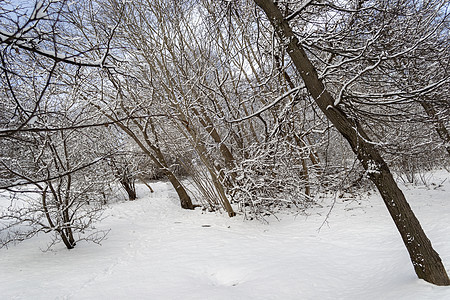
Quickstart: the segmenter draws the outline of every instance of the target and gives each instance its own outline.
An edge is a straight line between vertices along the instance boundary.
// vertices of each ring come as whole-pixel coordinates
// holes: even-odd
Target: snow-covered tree
[[[397,21],[402,22],[409,17],[415,17],[417,5],[408,1],[400,3],[357,2],[340,5],[311,1],[304,3],[276,3],[270,0],[254,0],[255,4],[264,12],[280,42],[287,50],[288,55],[303,81],[306,88],[320,109],[348,142],[361,163],[366,170],[370,179],[377,187],[410,255],[411,260],[418,277],[438,285],[450,285],[450,280],[439,256],[435,251],[410,207],[404,195],[395,182],[388,166],[380,153],[383,145],[372,140],[364,126],[365,115],[357,115],[350,109],[357,106],[352,103],[351,91],[353,86],[356,94],[365,99],[370,99],[375,92],[362,94],[359,89],[364,87],[363,83],[356,85],[358,80],[368,74],[378,70],[387,62],[394,58],[406,56],[419,45],[426,42],[427,36],[416,36],[412,39],[401,41],[399,45],[391,45],[384,40],[383,30],[390,30],[389,26]],[[321,46],[336,50],[327,59],[332,60],[334,55],[342,56],[336,65],[322,69],[320,65],[314,65],[306,51],[309,50],[307,41],[300,39],[305,30],[305,20],[317,15],[318,10],[321,15],[320,21],[325,21],[322,26],[311,26],[312,36],[316,38],[317,43],[308,45],[314,47],[319,46],[319,51],[310,51],[326,58],[321,52]],[[348,30],[357,33],[362,42],[359,48],[341,48],[330,43],[321,44],[319,38],[326,41],[326,37],[333,37],[336,31],[346,26],[350,26]],[[360,13],[364,15],[368,11],[373,11],[369,20],[376,20],[380,15],[385,22],[381,28],[371,28],[372,31],[360,30],[356,25]],[[343,83],[336,89],[327,85],[326,74],[335,68],[337,74],[343,74]],[[346,79],[345,67],[347,63],[357,63],[350,71],[350,78]],[[386,93],[391,87],[388,81],[379,86],[380,93]],[[424,4],[418,4],[425,14],[429,8]],[[436,29],[433,23],[429,23],[431,33]],[[342,16],[341,12],[351,12],[349,17]],[[437,1],[438,9],[444,2]],[[378,80],[379,76],[373,75],[373,79]],[[359,55],[352,55],[353,50]],[[295,22],[299,17],[299,25]],[[342,18],[342,22],[334,22]],[[426,86],[424,90],[433,88]],[[442,83],[438,80],[436,86]],[[317,31],[320,35],[314,36]]]

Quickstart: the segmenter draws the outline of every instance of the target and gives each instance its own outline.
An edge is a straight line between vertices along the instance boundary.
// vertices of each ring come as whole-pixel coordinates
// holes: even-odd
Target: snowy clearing
[[[80,242],[73,250],[66,250],[62,244],[47,252],[40,251],[49,241],[47,236],[41,235],[18,245],[0,251],[0,287],[1,299],[450,299],[450,287],[438,287],[417,279],[404,246],[379,196],[375,193],[361,201],[345,201],[338,198],[326,224],[319,230],[332,204],[333,198],[321,201],[323,207],[310,209],[306,215],[278,215],[281,220],[271,219],[269,225],[254,221],[243,221],[242,216],[230,219],[224,214],[204,213],[199,209],[192,211],[182,210],[168,183],[153,183],[155,194],[149,194],[145,186],[138,186],[139,200],[111,205],[106,212],[107,217],[97,228],[112,230],[101,245]],[[447,171],[436,172],[429,187],[401,186],[407,198],[450,274],[450,242],[449,238],[450,202],[450,177]]]

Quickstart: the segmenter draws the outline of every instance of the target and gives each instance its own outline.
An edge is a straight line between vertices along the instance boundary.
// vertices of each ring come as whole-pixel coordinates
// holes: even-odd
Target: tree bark
[[[181,207],[185,209],[189,209],[193,210],[195,208],[193,204],[191,199],[186,190],[178,179],[173,172],[171,172],[165,159],[164,156],[159,148],[153,145],[149,145],[155,153],[156,157],[152,155],[150,157],[164,173],[167,177],[171,183],[180,199]]]
[[[150,157],[157,167],[161,169],[164,174],[165,174],[177,193],[179,197],[181,206],[184,209],[188,209],[192,210],[195,208],[190,197],[185,189],[176,176],[170,171],[162,153],[159,148],[155,147],[151,147],[155,154],[151,153],[141,142],[137,137],[128,130],[127,132],[144,152],[146,154]]]
[[[416,273],[418,277],[436,285],[450,285],[450,280],[438,254],[433,248],[402,192],[398,187],[387,165],[374,144],[357,121],[350,118],[338,107],[334,105],[334,98],[326,89],[323,83],[319,78],[316,70],[307,56],[288,23],[277,6],[272,0],[253,0],[265,13],[273,26],[278,37],[287,48],[287,52],[296,68],[299,72],[309,92],[321,110],[348,142],[379,191],[390,214],[401,236],[409,254]]]
[[[192,139],[192,144],[194,147],[201,160],[207,169],[211,177],[211,179],[220,199],[220,201],[223,207],[227,212],[230,218],[231,217],[237,216],[233,209],[226,195],[224,187],[222,182],[219,178],[223,180],[226,179],[221,168],[218,169],[218,175],[216,175],[215,169],[213,165],[213,160],[209,157],[208,152],[201,140],[200,142],[197,133],[189,124],[188,120],[186,119],[184,115],[181,115],[183,125],[186,130]]]
[[[128,199],[131,201],[136,200],[137,196],[136,191],[133,185],[134,184],[130,182],[129,179],[125,179],[123,178],[120,182],[122,186],[125,190],[128,196]]]
[[[150,184],[147,183],[143,176],[140,176],[138,175],[139,180],[148,187],[151,193],[155,192],[154,191],[150,185]]]
[[[179,196],[181,207],[184,209],[189,209],[193,210],[194,208],[192,201],[187,192],[176,176],[170,171],[162,153],[159,148],[149,143],[148,139],[146,141],[152,151],[153,149],[154,154],[146,147],[134,133],[121,123],[118,123],[118,126],[126,132],[137,144],[144,152],[156,165],[167,177],[170,182]]]

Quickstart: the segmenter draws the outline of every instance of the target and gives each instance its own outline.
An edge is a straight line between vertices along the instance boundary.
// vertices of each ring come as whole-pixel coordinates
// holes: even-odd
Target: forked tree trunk
[[[200,159],[203,163],[209,173],[220,202],[223,207],[227,212],[230,217],[234,217],[236,215],[226,195],[225,191],[224,184],[231,184],[233,182],[227,181],[223,170],[220,166],[217,169],[217,175],[213,160],[209,157],[208,152],[203,142],[199,140],[197,132],[193,128],[184,114],[179,110],[180,114],[179,117],[183,126],[186,131],[184,135],[188,140],[190,139],[193,146]],[[207,123],[204,121],[200,121],[208,132],[219,145],[221,139],[211,122]],[[228,148],[224,144],[225,148],[220,147],[222,155],[224,155],[225,161],[228,161],[227,165],[231,170],[231,166],[234,165],[234,160]],[[201,118],[197,111],[194,113]]]
[[[115,164],[114,160],[111,160],[111,166],[114,170],[116,176],[119,180],[119,182],[124,190],[125,190],[127,194],[130,201],[136,200],[137,196],[135,186],[134,177],[135,176],[130,173],[128,166],[123,167],[119,167]]]
[[[59,231],[59,233],[67,249],[72,249],[75,247],[76,243],[74,239],[72,229],[69,227]]]
[[[450,285],[450,280],[438,254],[433,248],[402,192],[398,187],[386,163],[361,126],[355,121],[347,117],[345,113],[338,107],[334,105],[334,99],[326,89],[323,83],[319,78],[316,70],[306,55],[289,25],[276,5],[272,0],[254,0],[257,5],[264,11],[274,28],[276,33],[280,39],[287,47],[287,52],[301,76],[309,92],[322,111],[349,143],[360,161],[379,191],[390,214],[395,223],[409,254],[416,273],[418,277],[436,285]]]
[[[50,180],[43,191],[42,198],[42,205],[49,227],[57,232],[61,238],[67,249],[73,249],[76,244],[73,234],[72,228],[70,226],[70,220],[68,212],[68,206],[64,205],[66,207],[61,206],[62,202],[62,199],[58,197],[58,193],[54,188]],[[62,225],[54,222],[50,213],[48,209],[47,196],[48,188],[50,191],[58,208],[63,210],[62,217],[62,222],[66,226],[59,226]]]
[[[131,201],[136,200],[137,196],[135,186],[134,188],[134,183],[130,182],[130,179],[126,178],[128,179],[121,178],[120,183],[125,190],[128,196],[128,199]]]

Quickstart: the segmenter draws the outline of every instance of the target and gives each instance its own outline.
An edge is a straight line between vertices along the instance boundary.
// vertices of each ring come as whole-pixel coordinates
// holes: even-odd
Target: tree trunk
[[[170,171],[162,153],[159,148],[151,144],[147,137],[145,140],[150,149],[155,153],[155,155],[149,150],[131,130],[124,125],[118,121],[117,125],[134,140],[139,147],[143,150],[145,154],[149,156],[151,160],[155,163],[158,168],[160,168],[167,177],[171,183],[178,195],[180,200],[181,207],[184,209],[189,209],[193,210],[194,208],[192,201],[184,187],[181,184],[175,175]],[[115,120],[111,116],[107,115],[107,117],[114,121]]]
[[[135,188],[134,187],[132,183],[128,180],[122,179],[120,182],[122,186],[125,190],[127,194],[130,201],[136,200],[137,197]]]
[[[163,155],[159,148],[153,146],[152,149],[155,153],[157,157],[153,160],[160,168],[165,174],[171,183],[178,195],[180,200],[181,206],[184,209],[189,209],[193,210],[194,206],[192,202],[190,197],[184,187],[172,171],[170,171]]]
[[[323,83],[318,77],[317,72],[299,43],[288,23],[283,17],[281,12],[272,0],[254,0],[257,5],[264,11],[274,28],[276,33],[280,39],[287,47],[287,52],[301,76],[309,92],[322,111],[349,143],[360,161],[379,191],[390,214],[394,221],[408,251],[415,270],[418,277],[436,285],[450,285],[450,280],[439,256],[432,246],[402,192],[398,187],[386,163],[359,123],[349,117],[338,107],[334,105],[334,99],[326,89]]]
[[[177,108],[180,113],[179,117],[183,126],[187,133],[183,133],[186,138],[191,140],[191,143],[199,157],[209,173],[220,202],[223,207],[227,212],[230,217],[236,216],[236,215],[226,195],[225,191],[224,184],[230,184],[226,187],[231,187],[233,183],[225,177],[223,168],[219,166],[217,169],[217,176],[216,171],[213,161],[210,157],[203,141],[200,140],[196,131],[182,111],[177,106]],[[208,126],[204,121],[200,121],[202,124],[215,141],[221,141],[220,137],[211,122]],[[225,161],[229,160],[229,163],[234,165],[234,160],[228,148],[224,144],[226,151],[221,154],[225,156]],[[201,117],[197,111],[194,112],[201,120]],[[224,153],[229,153],[229,156]],[[228,179],[234,178],[232,176]],[[211,135],[211,132],[215,133]]]
[[[177,178],[172,172],[165,170],[166,175],[174,188],[175,189],[180,200],[181,206],[184,209],[194,209],[194,205],[193,205],[191,200],[185,189],[181,184]]]
[[[147,183],[145,179],[141,176],[138,175],[139,180],[148,187],[151,193],[155,192],[154,191],[150,185],[150,184]]]
[[[187,192],[176,176],[170,170],[163,156],[161,151],[156,147],[151,147],[155,154],[154,156],[137,138],[132,137],[137,143],[141,148],[163,172],[167,177],[177,193],[179,197],[181,206],[184,209],[189,209],[193,210],[194,206],[191,199],[187,193]]]
[[[120,183],[125,190],[127,194],[130,201],[136,200],[137,196],[135,186],[134,179],[132,174],[130,174],[128,167],[124,167],[122,171],[118,170],[117,171],[120,177]]]

